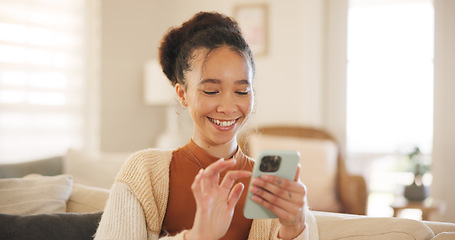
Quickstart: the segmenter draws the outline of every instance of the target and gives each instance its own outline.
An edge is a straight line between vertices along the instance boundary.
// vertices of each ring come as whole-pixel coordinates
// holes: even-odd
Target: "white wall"
[[[446,202],[447,206],[446,212],[440,220],[446,221],[455,222],[455,193],[453,185],[455,181],[455,96],[454,92],[455,88],[455,17],[455,1],[451,0],[435,0],[435,52],[434,107],[434,136],[432,172],[434,176],[432,191],[433,196]]]
[[[153,142],[156,135],[164,124],[164,118],[158,117],[165,114],[164,108],[155,108],[144,106],[142,99],[142,84],[143,65],[156,51],[156,46],[158,42],[158,35],[167,28],[158,24],[161,20],[147,1],[137,1],[133,4],[127,1],[113,0],[101,1],[101,60],[100,64],[101,86],[100,106],[101,110],[100,123],[100,149],[106,151],[132,151],[149,146]]]
[[[323,25],[323,1],[270,1],[270,46],[268,56],[256,58],[257,66],[256,88],[257,112],[253,122],[259,125],[268,124],[285,123],[289,124],[322,125],[322,105],[321,93],[322,83],[321,79],[322,75]]]

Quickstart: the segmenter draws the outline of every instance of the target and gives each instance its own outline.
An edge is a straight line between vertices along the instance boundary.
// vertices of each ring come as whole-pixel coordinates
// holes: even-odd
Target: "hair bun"
[[[237,22],[231,18],[219,13],[211,12],[200,12],[189,20],[185,22],[179,27],[173,28],[163,37],[159,51],[159,55],[160,61],[163,71],[174,86],[178,81],[176,74],[176,60],[179,55],[179,53],[186,41],[199,32],[211,28],[223,28],[241,35]]]

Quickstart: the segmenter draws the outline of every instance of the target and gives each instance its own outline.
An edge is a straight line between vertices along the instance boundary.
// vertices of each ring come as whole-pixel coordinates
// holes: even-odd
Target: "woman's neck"
[[[231,141],[227,143],[223,144],[213,145],[215,144],[209,144],[205,142],[201,141],[199,141],[193,137],[193,139],[194,143],[203,149],[208,153],[213,156],[220,158],[229,159],[236,153],[238,146],[235,138]]]

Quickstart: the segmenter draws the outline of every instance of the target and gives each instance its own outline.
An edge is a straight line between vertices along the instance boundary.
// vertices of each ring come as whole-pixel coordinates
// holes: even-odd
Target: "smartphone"
[[[254,195],[249,191],[251,187],[253,178],[258,177],[264,174],[274,175],[280,177],[290,180],[294,180],[297,170],[300,157],[300,153],[298,151],[282,150],[264,150],[259,153],[256,161],[254,165],[253,170],[243,211],[246,218],[251,219],[274,218],[278,218],[275,214],[266,208],[259,204],[253,201],[251,198]]]

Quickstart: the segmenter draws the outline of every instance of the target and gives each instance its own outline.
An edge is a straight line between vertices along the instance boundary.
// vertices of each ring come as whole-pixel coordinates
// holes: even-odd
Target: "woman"
[[[202,12],[165,35],[160,46],[160,55],[163,71],[176,89],[177,96],[183,107],[188,108],[194,124],[193,136],[187,145],[173,151],[165,151],[154,149],[147,149],[134,154],[125,164],[116,179],[96,235],[96,239],[156,239],[160,238],[195,239],[316,239],[315,222],[306,207],[306,188],[298,179],[298,172],[294,182],[272,176],[263,176],[253,180],[252,199],[275,213],[280,219],[251,220],[243,217],[243,208],[246,195],[245,186],[248,186],[254,162],[243,154],[237,145],[236,136],[251,114],[254,100],[253,90],[254,62],[251,52],[240,32],[237,23],[230,18],[220,14]]]

